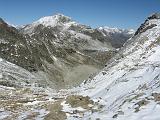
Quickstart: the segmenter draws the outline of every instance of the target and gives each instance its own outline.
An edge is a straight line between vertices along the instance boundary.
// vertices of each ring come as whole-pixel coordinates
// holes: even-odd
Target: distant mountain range
[[[133,36],[135,32],[133,29],[128,30],[126,29],[111,28],[107,27],[100,27],[99,30],[105,35],[103,36],[107,36],[106,37],[114,48],[121,48],[126,41],[127,40]]]

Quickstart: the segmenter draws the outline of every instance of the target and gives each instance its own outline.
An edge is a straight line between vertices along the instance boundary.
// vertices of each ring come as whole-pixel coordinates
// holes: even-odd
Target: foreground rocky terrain
[[[156,120],[160,119],[159,113],[160,109],[160,71],[159,64],[160,50],[159,44],[160,40],[160,14],[157,13],[150,16],[146,20],[138,29],[133,37],[128,40],[118,52],[116,52],[114,56],[107,60],[104,68],[97,74],[93,75],[78,86],[68,89],[62,89],[58,90],[40,83],[47,81],[44,77],[41,77],[41,73],[35,70],[31,71],[28,69],[13,62],[11,63],[4,58],[0,60],[0,98],[0,119],[5,120],[53,120],[66,120],[64,119],[73,120],[110,120],[114,119],[121,120]],[[24,36],[24,33],[31,38],[37,40],[31,33],[30,29],[34,30],[37,23],[37,21],[31,25],[19,29],[20,33],[19,34]],[[85,48],[77,48],[79,54],[86,54],[92,57],[96,54],[86,53],[81,49]],[[114,48],[110,42],[110,46]],[[103,33],[100,29],[99,32]],[[33,25],[34,29],[32,29]],[[58,63],[59,58],[57,60]]]

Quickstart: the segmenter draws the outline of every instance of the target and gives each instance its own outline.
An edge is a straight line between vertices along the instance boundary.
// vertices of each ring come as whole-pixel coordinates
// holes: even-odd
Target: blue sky
[[[147,16],[155,12],[160,12],[160,0],[0,0],[0,17],[13,24],[20,25],[27,24],[32,22],[44,16],[53,15],[56,13],[61,13],[68,16],[72,17],[75,20],[83,24],[89,25],[93,27],[104,26],[114,27],[125,28],[132,28],[136,29],[144,20]]]

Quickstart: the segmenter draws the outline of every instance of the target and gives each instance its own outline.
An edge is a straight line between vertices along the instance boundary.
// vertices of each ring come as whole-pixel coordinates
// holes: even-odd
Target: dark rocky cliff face
[[[149,24],[149,20],[158,19],[160,19],[160,13],[156,13],[152,15],[147,18],[143,24],[141,24],[141,25],[137,30],[135,33],[135,35],[137,35],[144,32],[149,29],[151,29],[156,26],[157,26],[157,25],[153,23],[154,24]]]
[[[27,38],[23,35],[18,32],[18,30],[17,30],[13,27],[8,26],[4,21],[1,25],[0,23],[0,52],[1,50],[0,55],[0,57],[5,59],[11,62],[24,67],[24,68],[29,69],[29,67],[35,66],[34,65],[34,60],[32,58],[31,53],[27,45]]]

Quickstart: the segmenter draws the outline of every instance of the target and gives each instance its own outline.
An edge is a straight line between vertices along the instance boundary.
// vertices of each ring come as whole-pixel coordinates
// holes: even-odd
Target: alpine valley
[[[79,23],[64,15],[60,14],[44,17],[30,24],[16,27],[8,24],[2,19],[0,19],[0,120],[85,120],[140,120],[159,120],[160,118],[159,111],[160,113],[160,13],[155,13],[147,18],[136,31],[123,29],[105,27],[93,28]]]

